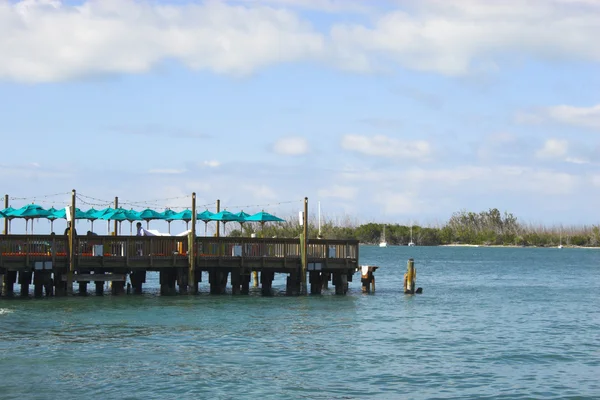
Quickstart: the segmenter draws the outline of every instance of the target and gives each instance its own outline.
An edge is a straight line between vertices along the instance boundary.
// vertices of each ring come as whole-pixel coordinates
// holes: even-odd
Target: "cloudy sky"
[[[549,224],[596,224],[599,218],[600,176],[600,0],[485,1],[481,0],[241,0],[235,1],[143,0],[0,0],[0,190],[10,195],[13,208],[34,201],[45,206],[63,207],[74,187],[89,205],[99,206],[119,196],[121,202],[139,209],[144,201],[156,208],[188,206],[191,192],[197,192],[199,206],[213,208],[217,198],[229,211],[266,211],[287,216],[298,212],[306,195],[314,213],[318,200],[326,217],[359,221],[437,223],[460,209],[479,211],[494,207],[515,213],[522,221]]]

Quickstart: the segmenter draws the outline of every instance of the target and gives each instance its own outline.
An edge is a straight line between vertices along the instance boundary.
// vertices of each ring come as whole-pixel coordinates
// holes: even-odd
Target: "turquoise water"
[[[375,295],[362,295],[358,273],[347,296],[335,296],[329,291],[320,296],[263,298],[255,290],[248,296],[209,296],[205,282],[200,296],[159,297],[156,277],[151,277],[144,296],[0,300],[0,399],[72,399],[93,398],[126,399],[227,399],[232,398],[313,399],[484,398],[488,399],[555,398],[600,398],[600,249],[562,249],[407,247],[382,248],[365,246],[361,248],[361,263],[378,265]],[[407,258],[416,258],[417,284],[425,289],[423,295],[407,296],[400,291]],[[278,291],[286,287],[282,276],[273,283]]]

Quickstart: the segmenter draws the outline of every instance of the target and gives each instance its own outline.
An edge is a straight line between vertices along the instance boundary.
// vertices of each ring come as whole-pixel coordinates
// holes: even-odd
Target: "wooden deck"
[[[197,237],[193,242],[194,251],[190,252],[192,244],[188,237],[94,236],[78,236],[75,240],[75,262],[73,271],[76,275],[74,281],[88,281],[122,280],[123,275],[130,275],[131,281],[135,286],[134,278],[141,273],[140,288],[147,271],[161,271],[161,280],[177,282],[181,287],[187,287],[186,273],[197,274],[196,280],[201,281],[201,271],[217,276],[223,292],[223,278],[227,283],[227,275],[231,273],[232,282],[242,276],[242,286],[251,273],[261,273],[261,281],[272,281],[274,273],[287,273],[295,283],[302,267],[301,244],[299,239],[208,237]],[[69,268],[68,251],[68,237],[61,235],[0,235],[0,275],[4,275],[4,284],[12,282],[26,285],[32,281],[32,274],[40,276],[54,275],[54,281],[62,281]],[[359,250],[358,240],[328,240],[310,239],[308,243],[307,262],[310,280],[315,286],[323,279],[348,281],[358,266]],[[114,274],[114,278],[100,276],[100,274]],[[91,274],[98,274],[96,280]],[[190,253],[194,254],[192,261]]]

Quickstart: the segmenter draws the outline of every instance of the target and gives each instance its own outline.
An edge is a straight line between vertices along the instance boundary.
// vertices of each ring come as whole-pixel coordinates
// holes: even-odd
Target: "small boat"
[[[562,249],[563,248],[562,241],[562,230],[560,233],[560,237],[559,242],[558,249]]]
[[[380,239],[379,247],[387,247],[387,244],[385,236],[385,224],[383,227],[383,231],[382,235]]]

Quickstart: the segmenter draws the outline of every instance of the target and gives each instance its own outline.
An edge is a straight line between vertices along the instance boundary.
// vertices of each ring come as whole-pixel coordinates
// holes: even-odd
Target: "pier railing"
[[[122,265],[127,266],[132,263],[142,263],[152,265],[157,263],[181,266],[189,261],[190,237],[142,236],[104,236],[89,235],[75,237],[74,251],[76,266],[97,264],[102,265]],[[244,260],[300,260],[302,248],[299,239],[271,238],[197,237],[194,241],[195,258],[197,262]],[[0,267],[4,267],[8,264],[31,267],[37,263],[50,263],[58,266],[67,265],[69,252],[68,239],[65,235],[12,235],[0,236]],[[337,240],[315,239],[309,240],[307,257],[310,262],[358,262],[358,240]]]

